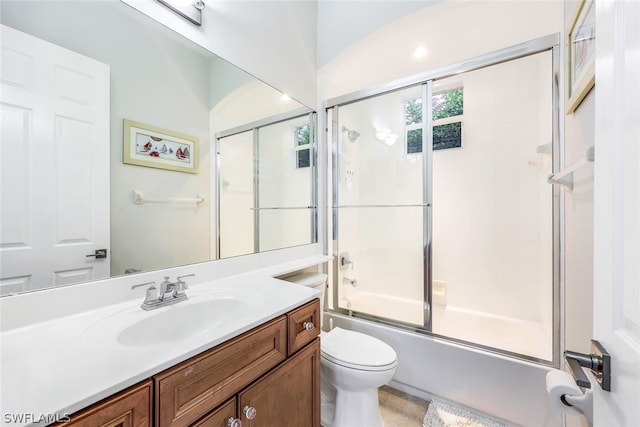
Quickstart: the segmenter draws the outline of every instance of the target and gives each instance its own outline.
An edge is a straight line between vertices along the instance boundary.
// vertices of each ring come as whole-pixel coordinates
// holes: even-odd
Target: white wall
[[[591,352],[590,341],[593,337],[593,262],[594,240],[593,236],[594,224],[594,165],[590,164],[573,172],[573,191],[564,191],[565,221],[564,237],[565,245],[564,272],[564,349],[580,352],[587,354]],[[564,161],[567,166],[585,157],[585,150],[595,144],[595,91],[592,90],[573,113],[564,117],[565,157]],[[578,5],[578,1],[565,1],[564,6],[565,26]],[[566,426],[587,426],[588,424],[584,417],[566,415]]]
[[[291,0],[285,1],[251,1],[219,0],[206,2],[206,7],[203,12],[203,23],[201,27],[195,26],[157,2],[146,0],[122,0],[192,40],[259,79],[271,85],[307,106],[314,106],[316,102],[316,2]]]
[[[392,21],[367,35],[335,56],[318,70],[318,91],[320,99],[324,100],[412,75],[546,35],[560,32],[562,20],[562,2],[558,0],[523,1],[490,0],[486,1],[449,1],[441,2]],[[415,59],[411,56],[418,45],[424,45],[429,52],[423,59]],[[334,15],[340,15],[341,9],[336,6],[330,15],[321,12],[320,17],[330,22]],[[369,2],[361,2],[361,14],[366,16]],[[319,45],[323,43],[325,34],[318,34]],[[354,20],[351,25],[358,25],[359,20]],[[325,24],[321,21],[320,28],[325,28]],[[390,5],[396,2],[387,1]],[[321,1],[319,8],[324,7]]]
[[[593,182],[594,178],[593,163],[575,171],[573,175],[574,187],[572,191],[565,191],[565,237],[565,340],[566,348],[570,350],[589,353],[593,327],[592,299],[593,295],[593,211],[594,207]],[[595,94],[592,90],[573,113],[565,116],[565,166],[584,158],[586,148],[594,146]],[[567,20],[576,6],[577,2],[565,2],[565,17]]]

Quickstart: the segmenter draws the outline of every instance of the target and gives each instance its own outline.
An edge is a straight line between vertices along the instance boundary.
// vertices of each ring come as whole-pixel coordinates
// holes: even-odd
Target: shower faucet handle
[[[348,252],[343,252],[340,256],[340,267],[343,269],[350,265],[352,270],[354,269],[354,263],[350,258],[350,256]]]

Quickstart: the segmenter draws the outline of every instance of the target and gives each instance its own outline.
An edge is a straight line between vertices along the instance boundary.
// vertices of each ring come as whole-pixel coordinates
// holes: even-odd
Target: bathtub
[[[547,324],[449,306],[436,303],[433,307],[433,320],[432,331],[437,334],[465,341],[499,349],[547,361],[552,361],[552,331],[551,324]],[[341,306],[357,312],[370,314],[415,325],[423,325],[423,302],[418,300],[361,291],[356,291],[343,300]]]
[[[542,365],[462,345],[436,337],[403,330],[370,321],[327,311],[325,324],[361,332],[379,338],[393,347],[398,355],[398,367],[390,386],[428,400],[435,397],[444,399],[517,425],[537,427],[542,426],[551,427],[563,425],[563,416],[551,403],[546,392],[545,377],[550,368]],[[440,308],[445,320],[458,320],[457,329],[481,327],[481,321],[487,326],[494,321],[502,322],[506,319],[496,319],[486,316],[468,317],[475,314],[441,306],[434,309],[434,316]],[[416,314],[422,302],[384,297],[384,308],[402,308],[404,314],[411,313]],[[356,310],[374,302],[376,295],[363,293],[358,297],[349,296],[352,310]]]

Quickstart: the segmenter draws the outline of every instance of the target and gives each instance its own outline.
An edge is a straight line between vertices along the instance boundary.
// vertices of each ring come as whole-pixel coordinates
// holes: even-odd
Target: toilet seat
[[[389,345],[378,339],[365,334],[336,327],[329,332],[321,334],[321,357],[332,363],[353,369],[368,371],[383,371],[393,369],[397,366],[397,357],[395,351]]]

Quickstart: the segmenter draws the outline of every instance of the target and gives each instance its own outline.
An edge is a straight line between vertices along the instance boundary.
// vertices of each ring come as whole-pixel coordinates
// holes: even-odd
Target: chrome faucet
[[[353,286],[353,287],[357,287],[357,279],[352,279],[345,276],[343,278],[343,284],[347,284]]]
[[[188,299],[185,291],[188,287],[187,283],[181,279],[194,276],[196,274],[187,274],[189,275],[178,276],[176,282],[171,282],[169,276],[165,276],[163,281],[159,284],[159,289],[155,287],[155,282],[150,282],[134,285],[130,288],[134,289],[143,286],[150,285],[146,292],[145,300],[143,302],[141,306],[142,309],[148,311],[161,307],[174,304],[184,300]],[[167,297],[168,293],[172,294],[168,297]]]

